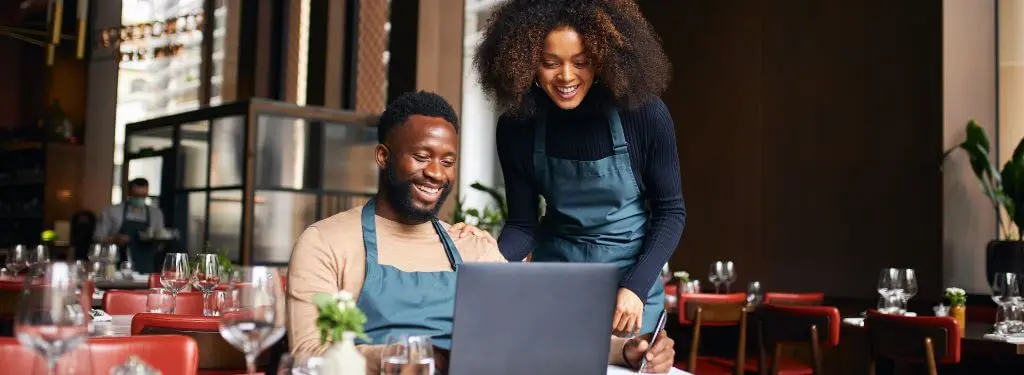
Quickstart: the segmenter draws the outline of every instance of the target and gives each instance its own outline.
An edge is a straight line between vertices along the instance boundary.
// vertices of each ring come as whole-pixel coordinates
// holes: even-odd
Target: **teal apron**
[[[128,214],[128,209],[129,203],[123,203],[122,223],[117,233],[129,236],[129,242],[127,245],[127,253],[130,257],[133,269],[139,273],[146,274],[155,272],[156,266],[154,249],[150,246],[143,243],[140,239],[140,233],[147,230],[150,226],[150,211],[148,206],[144,206],[145,210],[145,217],[144,221],[132,220]],[[120,259],[126,261],[129,259]]]
[[[364,329],[371,341],[356,339],[358,344],[385,344],[388,334],[429,335],[434,345],[443,349],[450,349],[456,280],[456,271],[463,261],[446,231],[436,219],[431,222],[442,243],[453,271],[433,272],[405,272],[391,266],[379,264],[375,219],[375,199],[371,199],[362,209],[362,232],[366,256],[366,270],[363,285],[356,304],[367,317]]]
[[[640,255],[649,215],[633,174],[624,133],[617,110],[611,108],[607,113],[613,145],[613,155],[602,159],[591,161],[568,160],[546,156],[546,115],[543,110],[539,112],[535,129],[533,160],[535,172],[535,184],[547,202],[546,214],[541,222],[541,230],[532,260],[536,262],[576,262],[609,263],[617,265],[623,277],[636,262]],[[664,305],[664,286],[656,282],[647,293],[640,334],[653,331]]]

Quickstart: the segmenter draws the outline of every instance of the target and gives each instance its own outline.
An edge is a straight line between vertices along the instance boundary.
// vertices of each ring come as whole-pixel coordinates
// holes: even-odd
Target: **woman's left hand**
[[[612,328],[612,333],[619,336],[631,336],[636,334],[641,329],[644,304],[638,296],[630,290],[625,288],[620,288],[618,292],[615,313]]]
[[[497,242],[489,232],[467,224],[464,222],[458,223],[451,226],[448,231],[451,236],[453,236],[453,240],[463,238],[470,235],[481,237],[493,245],[497,247]]]

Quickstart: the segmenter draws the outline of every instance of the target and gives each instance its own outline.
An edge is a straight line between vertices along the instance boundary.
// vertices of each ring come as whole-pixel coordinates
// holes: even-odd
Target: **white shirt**
[[[106,208],[102,211],[93,235],[95,241],[100,242],[105,238],[119,234],[120,227],[124,219],[123,216],[125,212],[132,221],[145,221],[145,217],[146,207],[149,211],[149,223],[150,228],[164,228],[164,218],[160,209],[154,206],[138,207],[130,207],[125,211],[123,202]]]

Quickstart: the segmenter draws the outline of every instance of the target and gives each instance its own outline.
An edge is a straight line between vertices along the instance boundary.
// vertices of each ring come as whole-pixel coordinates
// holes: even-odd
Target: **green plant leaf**
[[[503,221],[507,220],[507,203],[505,197],[503,193],[497,189],[492,187],[486,186],[478,182],[474,182],[471,186],[471,188],[484,192],[490,195],[498,204],[500,215]]]

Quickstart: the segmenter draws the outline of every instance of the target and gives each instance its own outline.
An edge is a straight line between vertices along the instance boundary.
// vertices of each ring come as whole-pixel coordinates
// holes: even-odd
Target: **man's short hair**
[[[148,187],[149,183],[147,179],[143,178],[135,178],[130,181],[129,184],[130,187]]]
[[[378,141],[383,144],[393,129],[406,123],[409,117],[413,115],[419,115],[442,118],[454,126],[457,134],[459,130],[458,118],[455,111],[447,101],[437,94],[425,91],[407,92],[402,94],[389,103],[380,118],[378,126]]]

